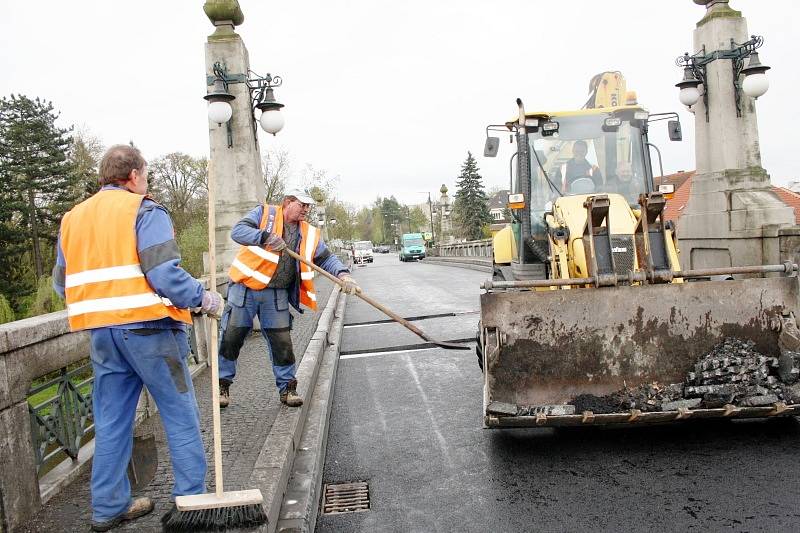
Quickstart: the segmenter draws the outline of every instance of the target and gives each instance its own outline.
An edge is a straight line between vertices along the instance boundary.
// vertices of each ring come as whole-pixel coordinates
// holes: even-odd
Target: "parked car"
[[[390,253],[391,249],[388,245],[380,245],[375,248],[375,252],[378,253]]]
[[[355,241],[352,246],[353,259],[355,264],[364,264],[373,262],[373,245],[371,241]]]

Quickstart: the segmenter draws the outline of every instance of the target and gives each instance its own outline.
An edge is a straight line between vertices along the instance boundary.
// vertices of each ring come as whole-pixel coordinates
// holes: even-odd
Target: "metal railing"
[[[92,408],[92,386],[95,379],[89,362],[69,371],[67,367],[59,369],[59,376],[30,389],[28,394],[32,439],[36,461],[37,473],[41,472],[42,466],[63,453],[73,459],[77,459],[83,438],[93,432],[94,426]],[[40,393],[54,389],[54,395],[35,405],[30,403],[31,399]]]

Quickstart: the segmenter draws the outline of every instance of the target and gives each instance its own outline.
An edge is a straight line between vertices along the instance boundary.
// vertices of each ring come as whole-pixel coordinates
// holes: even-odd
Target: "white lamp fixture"
[[[697,79],[691,67],[687,66],[684,70],[684,79],[675,86],[680,88],[679,99],[682,104],[690,107],[696,104],[700,97],[700,92],[699,87],[702,82]]]
[[[213,90],[204,97],[208,102],[208,117],[211,122],[220,125],[228,122],[232,116],[232,107],[230,103],[236,97],[227,91],[227,84],[223,78],[217,77],[214,81]]]
[[[756,99],[766,93],[769,87],[769,81],[766,75],[766,70],[770,70],[770,66],[761,65],[757,51],[750,55],[748,66],[743,68],[741,72],[745,77],[742,83],[742,90],[746,95]]]
[[[280,110],[285,106],[277,102],[275,99],[272,87],[268,87],[264,92],[264,96],[255,106],[262,111],[259,121],[261,126],[264,131],[273,135],[280,131],[284,125],[284,118]]]
[[[221,126],[223,124],[229,121],[232,116],[232,107],[228,101],[211,101],[208,105],[208,116],[210,121]]]

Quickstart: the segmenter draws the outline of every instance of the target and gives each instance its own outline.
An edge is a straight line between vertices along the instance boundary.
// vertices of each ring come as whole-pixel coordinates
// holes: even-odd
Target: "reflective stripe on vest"
[[[314,270],[303,263],[300,263],[300,302],[313,310],[317,310],[316,295],[313,282]],[[319,243],[320,233],[318,229],[304,222],[305,227],[302,231],[302,254],[305,259],[313,263],[314,254]]]
[[[253,290],[261,290],[267,287],[277,268],[281,253],[276,253],[259,246],[247,245],[241,247],[229,270],[229,277],[233,282],[240,283]],[[313,283],[313,269],[300,262],[300,303],[316,311],[316,296]],[[260,229],[268,231],[273,234],[283,235],[283,211],[281,206],[269,205],[265,204],[259,225]],[[319,230],[303,220],[300,224],[301,242],[301,256],[312,263],[319,241]]]
[[[135,225],[138,211],[144,196],[118,189],[101,191],[75,207],[64,216],[61,227],[61,241],[66,263],[65,290],[68,318],[71,331],[155,320],[170,317],[180,322],[191,323],[190,311],[175,308],[170,301],[157,295],[147,281],[139,262]]]

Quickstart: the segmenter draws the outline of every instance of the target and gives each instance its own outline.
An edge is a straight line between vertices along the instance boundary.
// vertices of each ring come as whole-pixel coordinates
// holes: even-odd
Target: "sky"
[[[693,29],[706,10],[691,0],[438,0],[391,2],[384,0],[239,0],[246,19],[237,29],[248,48],[252,71],[280,75],[285,82],[274,92],[284,107],[286,126],[275,138],[260,131],[261,150],[288,150],[295,182],[307,164],[338,177],[337,199],[356,205],[370,204],[379,196],[395,195],[402,203],[416,204],[436,196],[443,183],[454,193],[455,182],[469,150],[476,158],[487,188],[507,187],[512,146],[504,138],[497,159],[482,157],[486,125],[507,122],[516,115],[515,98],[522,98],[528,109],[577,109],[586,101],[590,77],[604,70],[620,70],[642,105],[652,112],[678,111],[683,126],[684,141],[669,142],[664,125],[652,128],[650,141],[661,148],[665,173],[694,169],[694,118],[679,102],[675,85],[683,76],[674,59],[692,48]],[[204,45],[213,28],[202,10],[203,0],[72,1],[54,0],[19,1],[1,0],[4,15],[0,21],[0,96],[19,94],[50,100],[61,113],[60,124],[88,131],[106,145],[134,141],[149,160],[176,150],[200,157],[208,154]],[[765,37],[760,60],[769,67],[770,90],[756,102],[763,165],[778,186],[800,177],[795,159],[799,113],[795,94],[800,81],[800,44],[792,27],[800,17],[798,0],[731,0],[730,4],[748,19],[748,32]]]

